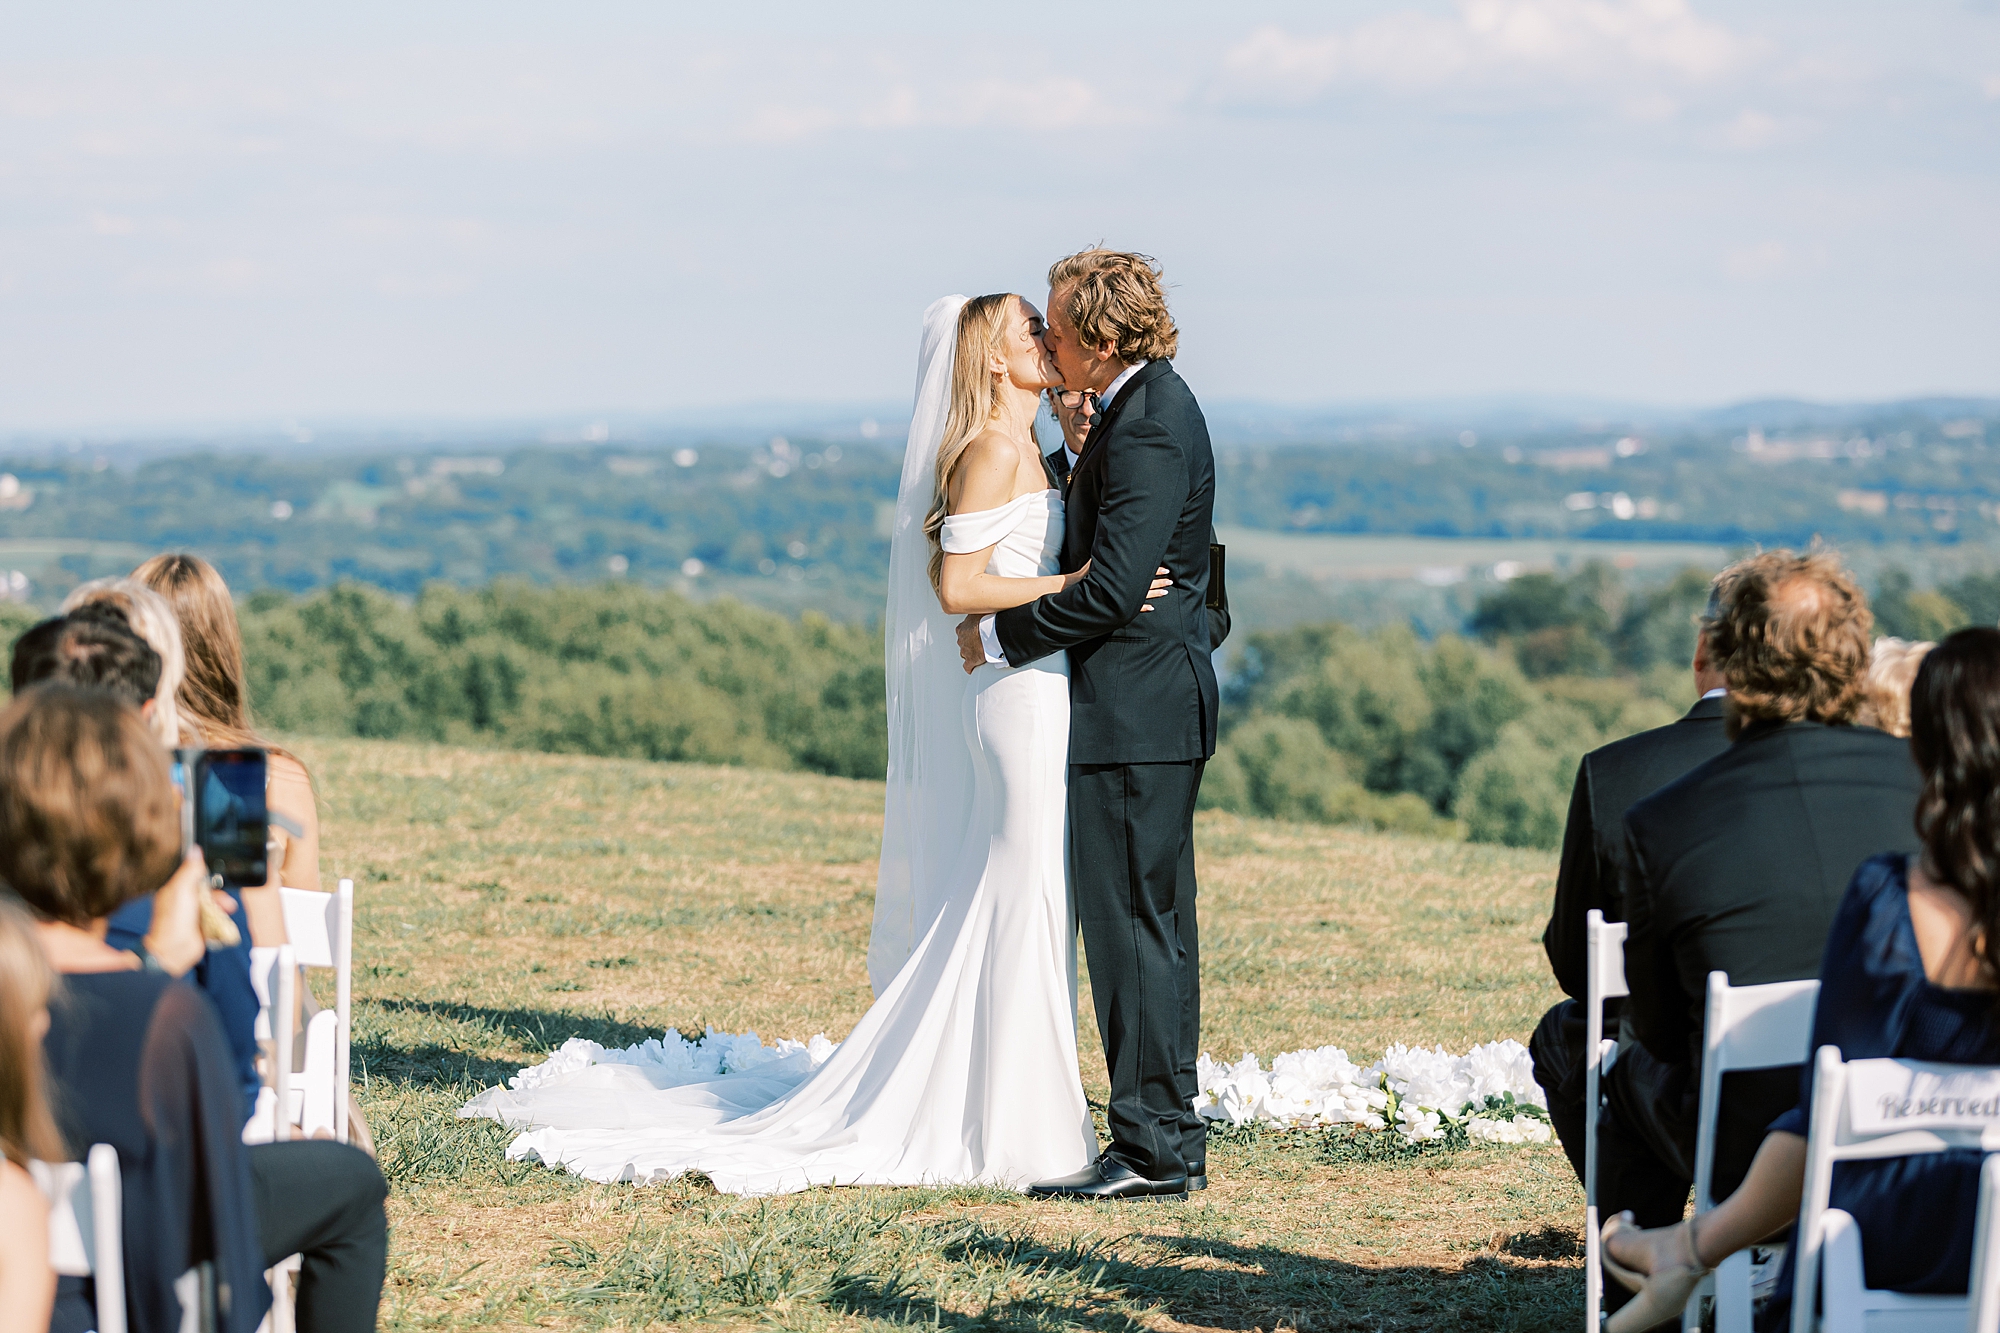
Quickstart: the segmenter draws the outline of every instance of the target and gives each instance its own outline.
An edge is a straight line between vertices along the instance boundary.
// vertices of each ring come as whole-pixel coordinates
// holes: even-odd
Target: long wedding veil
[[[878,997],[900,970],[941,909],[975,796],[973,759],[960,714],[967,683],[956,644],[956,618],[945,615],[928,578],[929,544],[922,528],[934,494],[935,463],[948,413],[958,317],[968,298],[956,294],[935,300],[924,313],[916,390],[892,533],[885,625],[885,655],[889,751],[883,839],[868,963],[871,986]]]

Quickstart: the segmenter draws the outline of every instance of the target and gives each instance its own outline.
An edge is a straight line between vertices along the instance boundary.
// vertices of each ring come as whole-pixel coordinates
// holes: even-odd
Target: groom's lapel
[[[1116,399],[1102,408],[1091,430],[1085,449],[1071,473],[1072,478],[1080,472],[1086,463],[1100,450],[1112,424],[1125,407],[1139,395],[1147,383],[1171,371],[1171,361],[1160,359],[1148,363],[1122,388]]]

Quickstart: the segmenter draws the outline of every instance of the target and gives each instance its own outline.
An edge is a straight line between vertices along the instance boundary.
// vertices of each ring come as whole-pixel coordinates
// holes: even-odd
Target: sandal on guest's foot
[[[1684,1258],[1673,1267],[1660,1269],[1650,1274],[1640,1274],[1617,1263],[1611,1256],[1610,1241],[1623,1232],[1637,1230],[1627,1212],[1609,1219],[1601,1232],[1600,1254],[1604,1268],[1622,1284],[1637,1295],[1609,1318],[1605,1333],[1640,1333],[1679,1316],[1701,1281],[1711,1271],[1700,1264],[1695,1252],[1692,1227],[1688,1223],[1677,1224],[1684,1238]]]

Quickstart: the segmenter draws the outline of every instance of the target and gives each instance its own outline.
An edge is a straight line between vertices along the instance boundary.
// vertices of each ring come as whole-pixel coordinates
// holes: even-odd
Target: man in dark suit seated
[[[1729,748],[1633,806],[1626,818],[1628,844],[1623,883],[1628,985],[1617,1060],[1605,1078],[1606,1110],[1600,1121],[1599,1187],[1602,1216],[1630,1208],[1642,1227],[1680,1220],[1692,1181],[1707,975],[1722,970],[1736,986],[1816,978],[1832,917],[1858,864],[1881,851],[1917,851],[1912,817],[1922,782],[1906,742],[1851,722],[1861,702],[1873,621],[1864,596],[1833,554],[1776,551],[1741,561],[1721,578],[1715,614],[1704,623],[1711,656],[1727,680]],[[1795,1104],[1799,1085],[1797,1067],[1726,1075],[1723,1084],[1712,1189],[1718,1201],[1737,1187],[1770,1122]]]
[[[1587,754],[1580,763],[1566,824],[1552,913],[1542,941],[1554,974],[1567,999],[1549,1009],[1529,1042],[1536,1078],[1548,1097],[1551,1122],[1581,1181],[1584,1168],[1586,1033],[1586,921],[1589,910],[1601,910],[1608,921],[1624,920],[1620,883],[1626,852],[1624,816],[1634,803],[1726,749],[1729,742],[1724,733],[1725,679],[1713,664],[1705,628],[1697,639],[1692,667],[1698,700],[1681,720],[1613,742]],[[1606,1031],[1616,1031],[1617,1000],[1607,1005]],[[1714,618],[1720,576],[1712,586],[1707,618]]]

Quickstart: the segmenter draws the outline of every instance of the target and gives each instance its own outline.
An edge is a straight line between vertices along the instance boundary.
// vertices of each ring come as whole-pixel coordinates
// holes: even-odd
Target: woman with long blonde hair
[[[152,557],[133,571],[132,580],[158,594],[177,616],[185,662],[178,689],[179,715],[195,743],[214,749],[256,747],[269,751],[267,803],[273,813],[271,875],[265,886],[243,891],[254,943],[272,947],[286,942],[277,887],[320,889],[318,858],[319,822],[313,783],[299,757],[261,737],[254,727],[249,704],[242,638],[231,592],[217,571],[200,557],[180,552]]]
[[[828,1185],[1026,1184],[1088,1165],[1097,1147],[1076,1064],[1075,934],[1064,858],[1069,724],[1068,659],[1060,652],[1020,667],[961,668],[954,627],[959,616],[1018,605],[1073,582],[1057,568],[1065,509],[1032,433],[1040,394],[1059,380],[1041,346],[1041,314],[1016,295],[938,301],[926,313],[917,392],[893,539],[886,634],[890,752],[884,840],[869,965],[878,1000],[839,1047],[711,1080],[660,1089],[655,1073],[635,1081],[554,1071],[515,1090],[493,1088],[465,1109],[528,1129],[509,1149],[599,1180],[658,1180],[700,1170],[725,1192],[768,1193]]]

